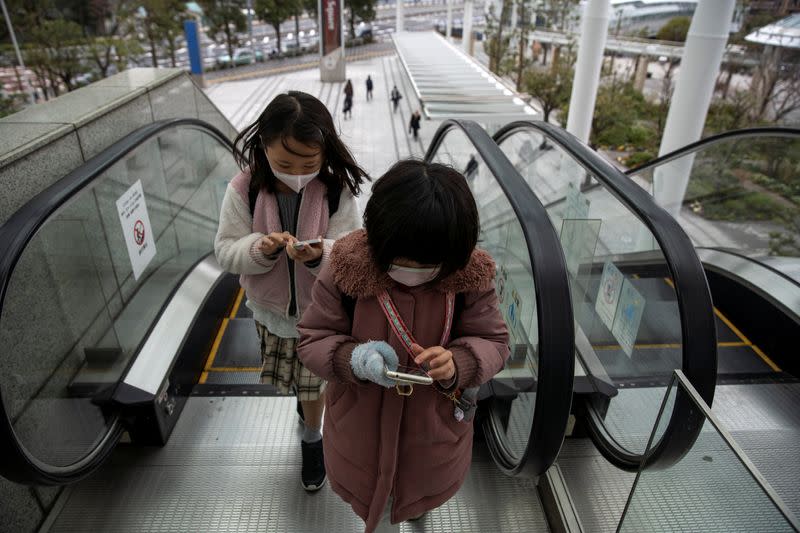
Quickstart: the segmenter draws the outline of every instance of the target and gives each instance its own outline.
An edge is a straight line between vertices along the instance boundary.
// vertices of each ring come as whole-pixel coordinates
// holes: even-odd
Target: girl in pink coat
[[[297,354],[308,369],[328,381],[323,436],[326,468],[332,487],[366,523],[366,532],[392,530],[392,524],[415,518],[443,504],[459,490],[471,463],[475,387],[488,381],[503,367],[508,355],[508,332],[500,313],[494,287],[495,265],[490,255],[476,248],[479,229],[477,207],[463,176],[449,167],[416,161],[397,162],[375,185],[365,213],[365,230],[358,230],[337,241],[312,290],[312,300],[298,326],[301,337]],[[434,380],[431,385],[406,386],[386,376],[386,371],[425,372]]]

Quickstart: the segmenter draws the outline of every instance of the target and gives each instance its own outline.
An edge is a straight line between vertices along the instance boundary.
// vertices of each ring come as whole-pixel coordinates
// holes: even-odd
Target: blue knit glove
[[[393,371],[397,370],[398,366],[398,358],[394,349],[387,343],[383,341],[370,341],[356,346],[353,351],[351,357],[351,366],[355,375],[361,379],[371,381],[379,385],[390,388],[395,386],[395,381],[384,377],[384,366]]]

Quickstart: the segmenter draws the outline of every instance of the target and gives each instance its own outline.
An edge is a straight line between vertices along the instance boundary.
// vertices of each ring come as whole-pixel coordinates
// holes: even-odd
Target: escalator
[[[279,398],[271,387],[259,385],[255,333],[235,277],[222,272],[213,257],[213,242],[220,205],[228,180],[237,173],[229,140],[212,127],[196,120],[169,120],[149,125],[126,137],[29,202],[0,229],[2,280],[0,327],[3,344],[1,446],[5,453],[1,474],[21,484],[67,485],[45,527],[49,530],[176,528],[186,530],[214,529],[214,520],[226,521],[227,506],[249,501],[266,513],[238,517],[240,527],[281,523],[279,530],[321,530],[332,521],[357,531],[360,521],[326,489],[322,498],[308,498],[298,485],[299,457],[293,398]],[[507,485],[503,473],[530,480],[544,474],[556,458],[569,417],[573,368],[572,309],[563,303],[569,291],[556,236],[534,198],[485,132],[471,123],[441,133],[439,146],[451,146],[457,130],[490,171],[483,179],[496,175],[511,200],[503,207],[515,217],[508,230],[520,235],[506,269],[519,280],[521,295],[552,311],[538,316],[532,307],[520,309],[520,318],[540,332],[527,340],[525,359],[533,362],[546,382],[522,380],[518,400],[493,405],[494,383],[484,386],[481,421],[484,444],[477,446],[472,472],[460,496],[447,505],[465,510],[476,494],[487,492],[517,503],[520,511],[505,519],[520,531],[549,529],[534,483]],[[157,253],[148,261],[129,255],[118,200],[140,185]],[[503,518],[487,504],[479,516],[456,511],[469,524],[483,529]],[[439,159],[442,150],[434,144],[428,158]],[[429,522],[454,520],[434,513]],[[198,483],[210,489],[201,495],[194,489]],[[305,513],[286,512],[286,507],[299,506]],[[541,280],[523,287],[525,279]]]
[[[694,420],[694,450],[706,450],[703,460],[712,461],[720,445],[707,421],[703,422],[695,403],[683,404],[690,414],[674,417],[679,404],[661,404],[676,369],[682,370],[721,421],[731,432],[731,437],[775,491],[789,512],[800,513],[800,495],[793,480],[797,476],[800,390],[794,346],[800,335],[797,259],[800,242],[800,209],[785,183],[795,177],[800,156],[800,131],[766,128],[727,133],[695,143],[628,173],[629,179],[573,139],[547,124],[520,122],[501,129],[494,138],[543,203],[563,237],[571,224],[583,225],[589,243],[582,252],[571,245],[576,239],[563,239],[572,286],[578,339],[585,336],[586,344],[576,345],[579,358],[597,383],[612,384],[612,395],[602,396],[599,389],[587,392],[576,382],[576,412],[583,415],[591,445],[572,438],[559,459],[588,530],[615,530],[626,494],[633,490],[635,477],[610,468],[595,458],[595,450],[617,468],[634,471],[678,471],[693,459],[666,451],[660,462],[658,439],[667,447],[670,427],[657,422],[661,406],[674,414],[669,423]],[[616,321],[602,316],[608,309],[604,299],[617,290],[611,272],[623,278],[643,303],[635,342],[620,337]],[[676,509],[691,504],[692,487],[711,482],[695,466],[695,474],[682,480],[686,496],[666,498],[664,486],[652,491],[648,507],[673,501]],[[658,190],[683,177],[688,185],[679,205],[671,205]],[[659,226],[642,223],[654,190],[656,200],[674,217],[652,216]],[[583,151],[582,168],[575,172],[570,155]],[[703,531],[703,516],[680,526]],[[607,495],[600,506],[580,493]],[[730,506],[735,499],[715,501],[721,507]],[[716,339],[708,335],[710,323],[716,330]],[[659,521],[651,516],[653,530],[659,530]],[[692,288],[681,295],[681,282]],[[685,234],[673,230],[679,223]],[[657,442],[647,447],[651,435]]]
[[[298,487],[299,443],[293,398],[279,397],[271,387],[260,385],[257,337],[236,278],[221,271],[213,257],[213,240],[226,183],[237,171],[230,142],[211,126],[196,120],[169,120],[147,126],[125,138],[29,202],[0,229],[0,347],[0,408],[1,475],[23,484],[67,485],[46,524],[46,530],[263,530],[288,531],[359,530],[360,522],[328,489],[311,498]],[[481,389],[475,453],[470,475],[459,495],[409,530],[581,531],[581,519],[570,506],[565,442],[586,435],[614,468],[632,472],[643,466],[667,469],[691,451],[705,420],[687,393],[678,391],[661,419],[658,412],[674,370],[681,370],[708,405],[714,398],[717,374],[715,316],[702,264],[683,229],[643,190],[561,130],[535,121],[510,124],[492,137],[471,121],[447,121],[439,128],[425,159],[448,164],[465,173],[482,217],[480,245],[495,256],[501,309],[511,332],[511,358],[506,368]],[[136,273],[120,225],[118,198],[141,182],[158,253]],[[647,441],[658,419],[664,422],[652,446]],[[611,294],[613,302],[597,303],[604,294]]]
[[[796,356],[800,329],[800,186],[797,181],[800,162],[800,130],[783,128],[751,128],[706,138],[628,172],[629,177],[655,197],[669,198],[664,189],[677,182],[684,184],[672,204],[665,202],[692,241],[708,278],[717,320],[719,365],[714,408],[729,428],[733,436],[795,516],[800,516],[800,490],[793,480],[800,476],[800,364]]]

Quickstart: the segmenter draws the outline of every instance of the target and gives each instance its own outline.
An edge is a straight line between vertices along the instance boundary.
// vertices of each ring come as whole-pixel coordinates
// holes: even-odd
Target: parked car
[[[373,29],[371,23],[362,21],[355,28],[355,33],[354,38],[365,38],[373,36]]]
[[[232,65],[237,66],[244,65],[248,65],[254,62],[252,50],[248,49],[238,49],[234,51],[233,61],[228,54],[223,55],[217,58],[217,64],[222,67],[228,67]],[[256,50],[255,61],[260,62],[264,61],[264,55],[260,50]]]

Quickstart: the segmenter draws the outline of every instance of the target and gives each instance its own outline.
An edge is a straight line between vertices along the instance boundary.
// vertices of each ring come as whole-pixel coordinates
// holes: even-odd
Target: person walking
[[[366,81],[366,89],[367,101],[372,100],[373,96],[372,92],[373,90],[374,84],[373,86],[373,81],[369,75]]]
[[[418,132],[420,128],[421,115],[418,109],[412,115],[410,120],[409,127],[409,133],[413,133],[414,139],[417,140],[418,138]]]
[[[345,86],[344,90],[345,98],[343,106],[343,113],[345,119],[352,118],[352,114],[353,96],[354,92],[352,82],[348,79]]]
[[[399,91],[395,85],[392,90],[390,98],[393,103],[393,111],[396,112],[398,108],[400,99],[402,99],[402,95],[399,92]]]

